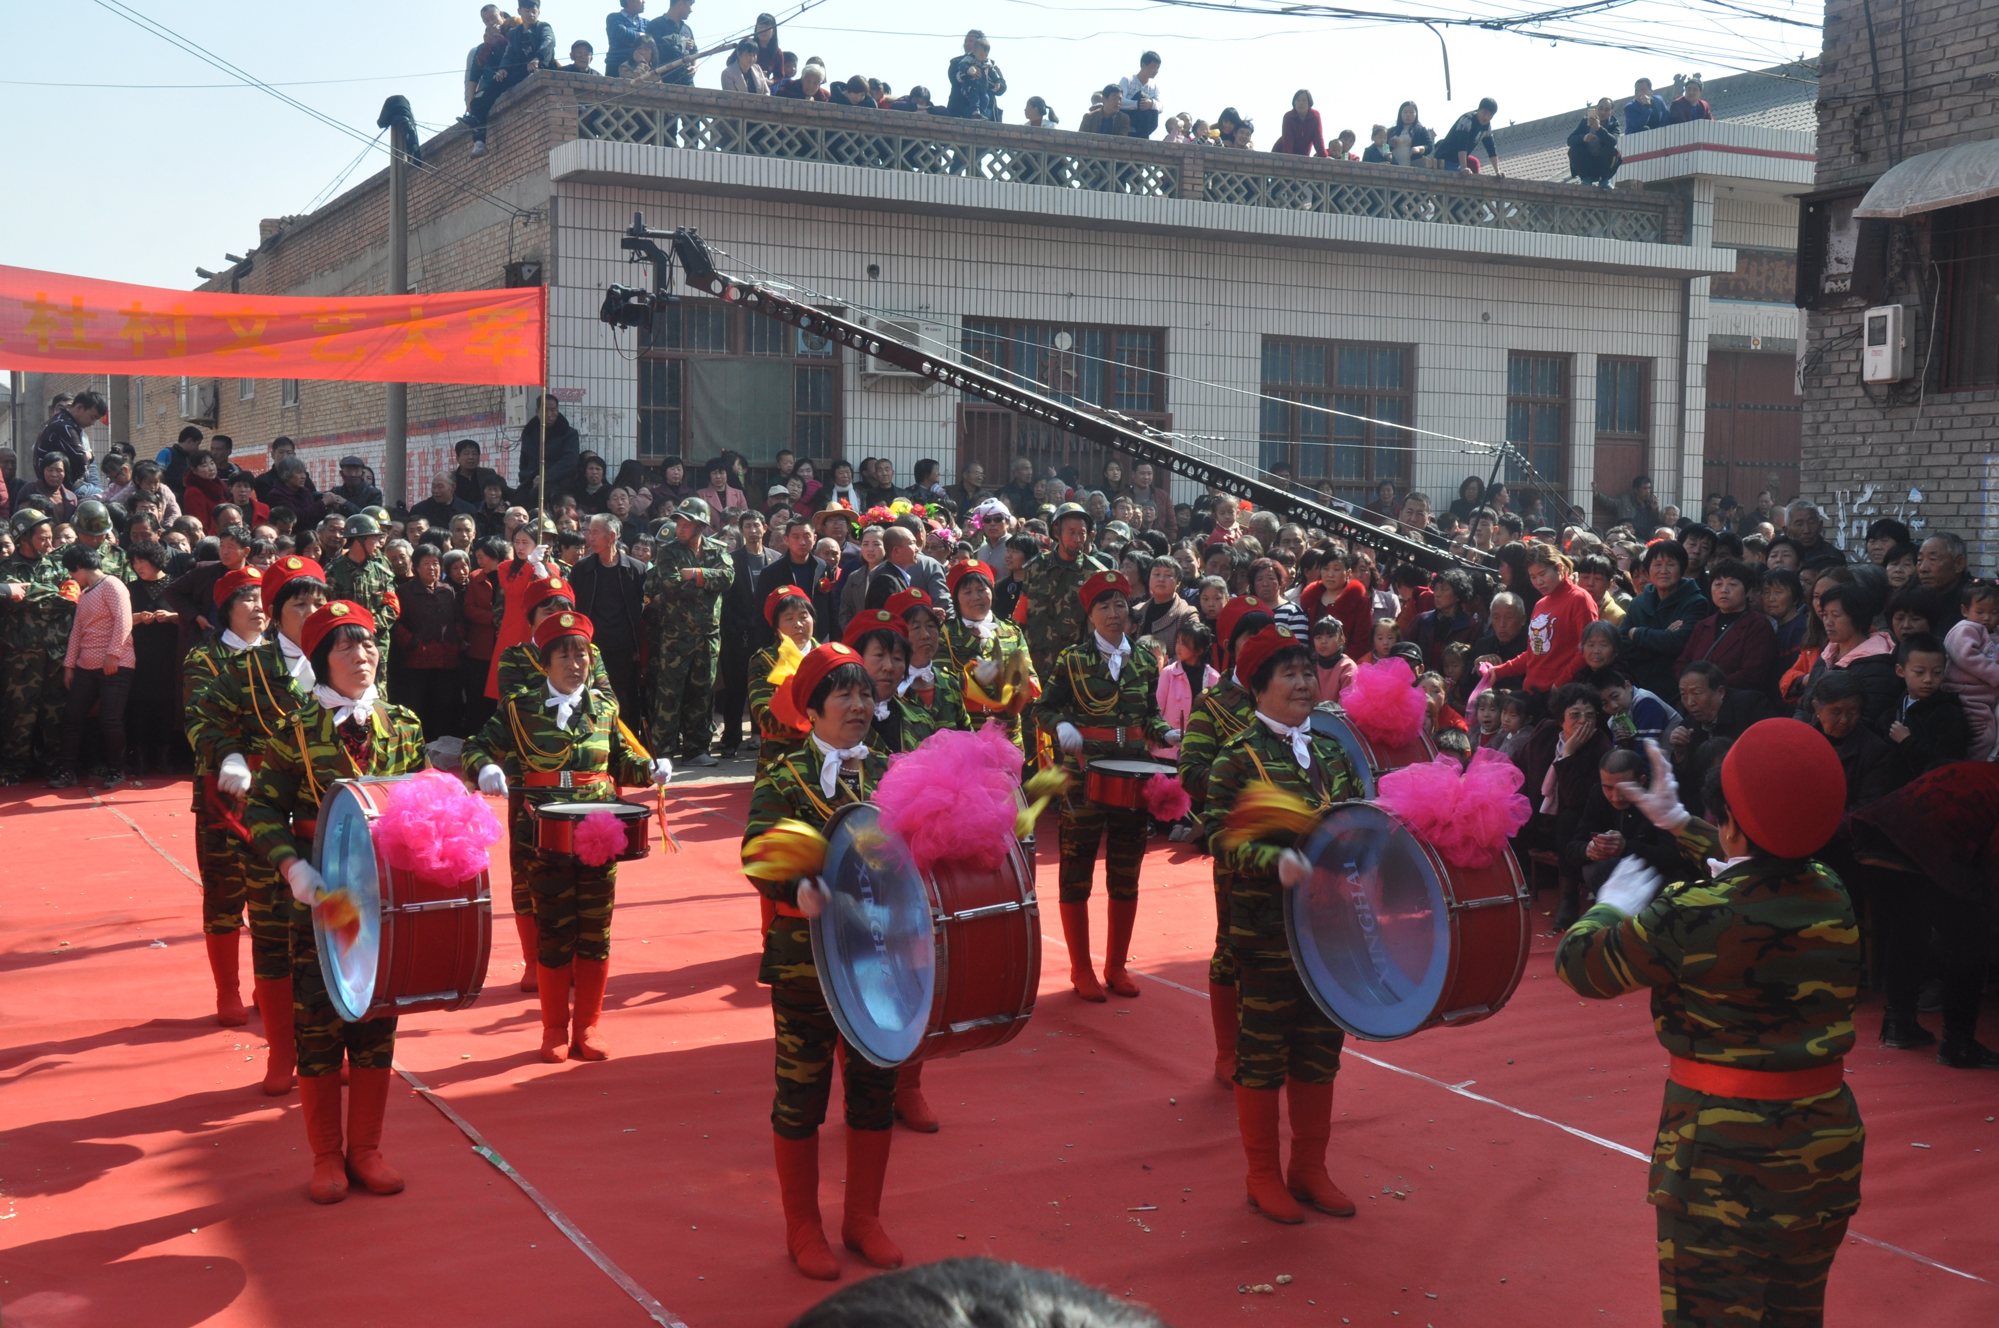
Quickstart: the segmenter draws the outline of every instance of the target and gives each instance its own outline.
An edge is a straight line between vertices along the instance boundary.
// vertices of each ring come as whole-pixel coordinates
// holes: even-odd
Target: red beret
[[[537,651],[545,655],[553,642],[563,637],[578,636],[588,642],[594,638],[594,628],[590,619],[580,613],[563,612],[549,615],[538,625],[533,633],[532,642]]]
[[[936,607],[928,593],[918,588],[911,587],[895,593],[886,602],[884,606],[885,610],[899,619],[906,621],[906,616],[912,609],[924,609],[936,613]]]
[[[373,615],[365,606],[346,600],[336,600],[320,607],[306,621],[301,630],[300,648],[309,657],[329,633],[338,627],[349,625],[364,627],[372,634],[376,631],[376,622]]]
[[[1246,687],[1257,671],[1274,655],[1283,650],[1292,648],[1307,649],[1306,642],[1286,628],[1272,624],[1263,627],[1244,640],[1238,652],[1235,668],[1236,674]]]
[[[574,589],[569,581],[559,576],[551,576],[531,583],[523,593],[522,599],[524,610],[530,613],[538,606],[550,598],[559,596],[570,599],[574,603]]]
[[[1844,818],[1847,788],[1844,770],[1831,743],[1818,730],[1791,718],[1760,720],[1735,741],[1721,763],[1721,784],[1731,814],[1739,828],[1761,849],[1780,858],[1803,859],[1817,852],[1832,838]]]
[[[238,592],[247,587],[261,585],[264,580],[263,571],[247,565],[221,576],[216,583],[213,594],[215,603],[218,608]]]
[[[863,637],[872,632],[887,630],[906,638],[907,629],[902,617],[885,609],[865,610],[852,619],[843,634],[843,643],[850,648],[855,648]]]
[[[990,588],[995,582],[994,574],[990,566],[978,559],[963,559],[952,564],[946,573],[947,592],[955,598],[960,585],[967,577],[977,577],[983,579]]]
[[[780,720],[800,732],[809,732],[812,726],[805,710],[813,692],[830,673],[843,665],[861,663],[854,649],[844,644],[835,642],[819,645],[807,654],[789,679],[774,693],[770,709]]]
[[[304,578],[325,583],[326,575],[321,565],[313,559],[289,554],[274,561],[262,577],[262,592],[266,613],[273,612],[275,599],[284,585],[291,580]]]
[[[1217,640],[1225,652],[1237,629],[1245,615],[1252,613],[1271,614],[1271,608],[1256,596],[1246,595],[1230,599],[1218,613],[1216,624]]]
[[[794,584],[787,584],[777,588],[766,597],[763,608],[763,613],[769,626],[774,629],[783,609],[786,600],[795,598],[809,608],[811,607],[811,597],[804,589]]]
[[[1090,610],[1099,599],[1108,594],[1117,593],[1129,599],[1131,594],[1130,580],[1117,570],[1099,571],[1090,577],[1081,588],[1080,597],[1085,611]]]

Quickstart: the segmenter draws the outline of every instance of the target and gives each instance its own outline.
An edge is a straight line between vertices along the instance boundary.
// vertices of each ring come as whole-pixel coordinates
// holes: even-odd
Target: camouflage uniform
[[[1845,887],[1824,865],[1752,859],[1707,880],[1701,864],[1719,849],[1714,828],[1694,819],[1677,836],[1690,873],[1633,918],[1597,905],[1563,936],[1555,961],[1562,980],[1584,997],[1609,998],[1650,987],[1655,1035],[1673,1057],[1764,1072],[1810,1070],[1838,1062],[1855,1044],[1854,1010],[1863,958],[1855,912]],[[1797,1100],[1771,1101],[1712,1096],[1669,1080],[1653,1154],[1648,1199],[1657,1209],[1663,1318],[1666,1324],[1820,1323],[1826,1278],[1859,1199],[1865,1128],[1848,1087]]]
[[[733,576],[733,565],[724,543],[704,536],[693,551],[677,539],[659,542],[644,583],[645,610],[652,630],[653,710],[648,736],[655,752],[680,758],[706,755],[710,741],[722,605]],[[701,576],[684,582],[679,575],[683,568],[699,568]]]
[[[205,655],[194,667],[213,664],[218,671],[211,678],[190,688],[185,730],[197,764],[197,832],[204,829],[206,783],[230,754],[242,755],[253,768],[261,764],[274,738],[288,730],[293,717],[310,701],[310,694],[291,677],[274,632],[249,651]],[[235,832],[217,827],[221,842],[204,845],[197,853],[213,851],[233,862],[243,875],[251,938],[254,977],[270,982],[292,976],[294,915],[303,914],[283,882],[258,853],[249,852]]]
[[[203,890],[203,933],[214,935],[241,930],[249,891],[248,860],[243,843],[229,832],[211,804],[218,795],[212,786],[219,758],[213,758],[213,742],[203,743],[205,735],[197,722],[195,696],[224,672],[230,658],[240,653],[211,637],[192,646],[184,660],[181,682],[183,724],[196,759],[191,809],[194,820],[197,864]],[[258,954],[253,938],[253,966]],[[258,976],[282,976],[275,971]]]
[[[100,571],[129,585],[135,580],[126,552],[110,538],[106,538],[95,547],[100,559]],[[87,537],[80,537],[78,542],[87,544]]]
[[[27,597],[19,601],[0,602],[0,622],[4,622],[4,647],[0,654],[0,777],[16,783],[28,773],[38,738],[44,761],[52,767],[61,761],[61,723],[67,695],[62,669],[79,589],[53,552],[37,560],[18,553],[0,562],[0,583],[22,583]]]
[[[1022,574],[1022,590],[1014,612],[1015,621],[1024,627],[1024,637],[1037,677],[1051,677],[1061,651],[1086,643],[1089,632],[1088,614],[1079,597],[1084,583],[1099,571],[1114,570],[1115,564],[1098,553],[1086,552],[1073,560],[1064,559],[1057,550],[1049,550],[1026,566]]]
[[[1255,723],[1255,700],[1230,673],[1194,701],[1180,742],[1179,777],[1190,798],[1190,815],[1199,820],[1206,814],[1211,768],[1221,749]],[[1219,853],[1211,858],[1217,922],[1216,943],[1210,960],[1209,981],[1217,986],[1233,986],[1236,982],[1235,959],[1227,940],[1229,901],[1232,877]]]
[[[939,656],[934,658],[931,665],[934,681],[926,699],[920,686],[910,686],[893,701],[902,711],[903,750],[912,750],[932,734],[945,729],[969,731],[971,725],[967,713],[962,676],[955,672],[946,660]]]
[[[1041,690],[1038,676],[1029,654],[1028,697],[1007,711],[982,702],[983,693],[971,678],[973,668],[986,661],[996,662],[1016,653],[1028,653],[1026,637],[1019,624],[995,617],[993,636],[987,639],[955,617],[944,624],[938,657],[958,672],[969,717],[981,727],[991,717],[998,717],[1025,757],[1031,757],[1025,735],[1028,728],[1021,718],[1027,704],[1039,698]]]
[[[497,668],[498,689],[502,699],[522,693],[541,693],[546,683],[546,672],[532,643],[524,642],[506,647],[501,653]],[[609,695],[614,695],[600,649],[592,641],[590,648],[592,664],[590,686]]]
[[[1059,900],[1063,904],[1081,904],[1089,899],[1099,845],[1107,839],[1106,864],[1107,895],[1113,900],[1135,899],[1151,820],[1148,811],[1105,807],[1087,798],[1083,771],[1089,760],[1114,758],[1150,761],[1149,747],[1163,743],[1166,727],[1156,710],[1157,665],[1148,651],[1132,649],[1115,680],[1093,642],[1063,650],[1047,680],[1039,717],[1050,736],[1062,721],[1081,729],[1128,729],[1121,743],[1086,737],[1080,754],[1061,753],[1061,762],[1072,778],[1060,806]]]
[[[797,1141],[812,1137],[824,1121],[830,1093],[834,1047],[839,1044],[848,1129],[886,1131],[892,1127],[897,1070],[873,1065],[841,1037],[823,996],[813,956],[808,925],[796,908],[797,881],[752,880],[753,885],[780,910],[766,931],[758,981],[771,986],[776,1042],[776,1091],[771,1118],[775,1134]],[[755,781],[747,815],[744,849],[776,822],[790,817],[824,829],[838,807],[868,800],[886,768],[886,757],[872,751],[857,771],[845,772],[832,800],[822,797],[818,781],[818,752],[807,739],[807,752],[781,757]]]
[[[375,616],[379,660],[377,670],[378,684],[386,694],[389,665],[390,642],[394,625],[400,615],[400,600],[395,588],[395,576],[385,559],[378,554],[359,564],[344,554],[325,564],[329,600],[342,599],[362,605]]]
[[[311,835],[303,832],[305,822],[316,822],[323,800],[336,780],[353,777],[402,775],[427,768],[421,725],[413,711],[395,705],[378,705],[367,728],[367,751],[357,762],[334,727],[332,713],[312,700],[270,739],[263,767],[255,773],[245,818],[256,854],[282,877],[284,865],[312,849]],[[343,1057],[357,1071],[391,1069],[397,1020],[393,1017],[347,1023],[334,1011],[326,991],[309,910],[295,908],[293,929],[293,1012],[299,1075],[308,1078],[338,1073]]]
[[[1252,785],[1267,784],[1297,796],[1317,811],[1359,796],[1359,783],[1339,743],[1313,734],[1310,740],[1312,768],[1300,770],[1289,742],[1253,718],[1249,727],[1224,744],[1211,769],[1204,825],[1214,846],[1218,865],[1229,872],[1228,933],[1240,996],[1236,1083],[1251,1089],[1276,1089],[1289,1079],[1303,1084],[1330,1084],[1337,1073],[1344,1035],[1306,991],[1292,959],[1284,922],[1282,890],[1277,874],[1278,857],[1291,843],[1261,840],[1230,844],[1221,832],[1241,793]]]
[[[760,776],[780,757],[800,751],[806,742],[797,731],[780,722],[771,714],[770,705],[777,687],[768,678],[778,663],[779,645],[774,644],[756,652],[750,659],[747,702],[752,724],[759,739],[756,769]],[[809,640],[800,654],[809,654],[817,643]]]
[[[460,769],[473,778],[487,763],[503,766],[512,782],[525,772],[547,773],[564,771],[606,773],[624,785],[651,785],[651,758],[620,720],[614,693],[606,686],[592,685],[565,730],[537,696],[513,692],[479,733],[466,742]],[[550,968],[565,968],[573,958],[607,960],[617,871],[615,861],[592,868],[573,856],[537,852],[535,821],[531,815],[515,814],[508,839],[510,864],[517,891],[526,883],[538,931],[538,964]],[[527,807],[536,808],[555,803],[611,801],[617,790],[601,784],[574,788],[523,788],[520,793]]]

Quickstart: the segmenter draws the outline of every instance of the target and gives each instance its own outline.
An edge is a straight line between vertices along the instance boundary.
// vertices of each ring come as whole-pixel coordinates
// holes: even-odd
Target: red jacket
[[[1698,621],[1677,660],[1679,670],[1694,662],[1705,660],[1718,665],[1727,676],[1727,685],[1766,695],[1773,691],[1778,665],[1776,636],[1768,618],[1753,607],[1736,616],[1725,631],[1720,630],[1720,614],[1711,614]]]
[[[1315,581],[1301,592],[1299,603],[1311,625],[1329,615],[1339,619],[1346,634],[1346,652],[1355,659],[1372,649],[1372,599],[1366,587],[1356,579],[1351,579],[1328,606],[1325,602],[1325,582]]]
[[[1542,596],[1533,608],[1527,629],[1528,649],[1497,666],[1492,675],[1494,682],[1524,675],[1523,690],[1532,693],[1546,693],[1572,678],[1580,658],[1580,648],[1584,631],[1599,617],[1596,601],[1574,581],[1565,579],[1551,592]]]
[[[1282,133],[1271,150],[1276,153],[1305,156],[1329,156],[1324,141],[1321,116],[1315,109],[1307,109],[1302,116],[1293,108],[1285,112],[1282,121]]]

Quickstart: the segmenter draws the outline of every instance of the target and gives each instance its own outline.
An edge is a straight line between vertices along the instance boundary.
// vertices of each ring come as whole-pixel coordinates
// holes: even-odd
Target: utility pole
[[[408,152],[412,145],[406,124],[390,126],[389,209],[389,260],[388,293],[397,296],[408,294]],[[386,385],[384,466],[380,479],[385,505],[393,509],[403,505],[407,496],[407,384],[399,382]]]

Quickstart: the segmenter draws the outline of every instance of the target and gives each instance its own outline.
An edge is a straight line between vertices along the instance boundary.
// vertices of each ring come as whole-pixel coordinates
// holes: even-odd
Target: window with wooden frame
[[[1164,329],[965,318],[960,342],[968,363],[1064,403],[1107,407],[1162,429],[1171,428],[1166,389],[1166,337]],[[1077,466],[1087,488],[1095,484],[1109,453],[1067,432],[966,394],[959,405],[959,468],[977,460],[990,477],[1008,475],[1013,457],[1029,457],[1039,468]]]
[[[1266,471],[1280,463],[1288,464],[1296,481],[1315,488],[1328,483],[1333,495],[1363,504],[1373,501],[1376,486],[1385,480],[1407,488],[1413,444],[1406,427],[1414,421],[1414,350],[1406,345],[1264,337],[1261,356],[1260,464]]]
[[[1525,459],[1532,470],[1510,457],[1505,472],[1509,481],[1516,484],[1532,480],[1563,493],[1566,489],[1566,470],[1571,413],[1571,357],[1565,354],[1548,354],[1516,351],[1508,354],[1507,439]]]
[[[785,448],[822,464],[839,456],[843,446],[840,358],[837,344],[789,325],[715,300],[684,298],[678,304],[656,312],[652,328],[642,334],[638,373],[638,455],[651,460],[680,455],[693,468],[726,450],[740,451],[753,468],[769,464]]]
[[[1990,200],[1936,211],[1933,222],[1933,257],[1938,276],[1935,345],[1936,387],[1943,392],[1999,386],[1999,200]]]

